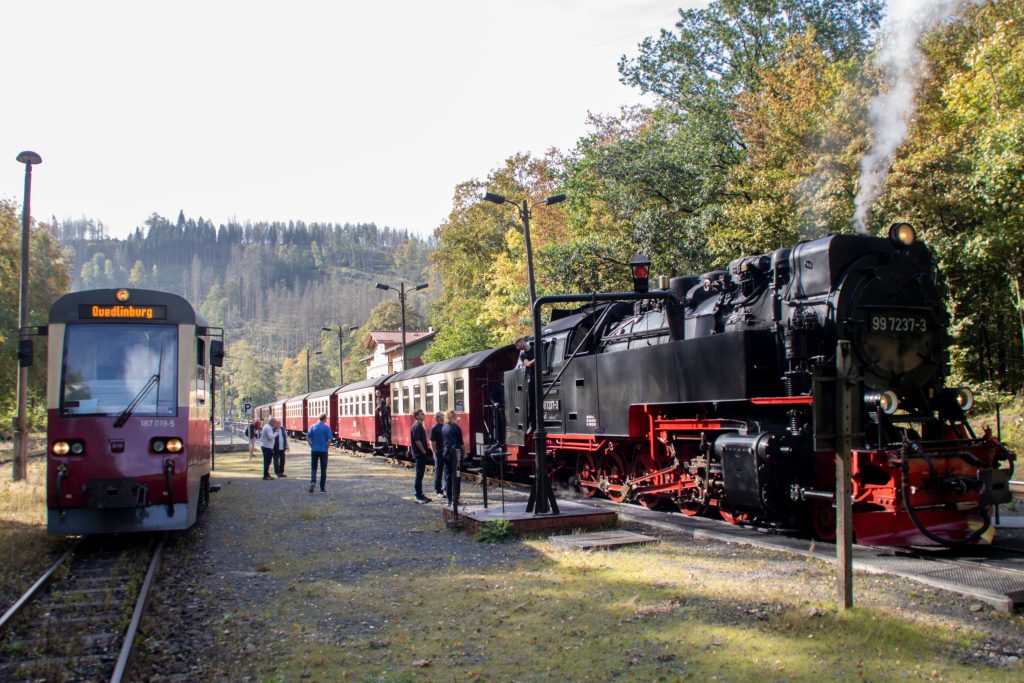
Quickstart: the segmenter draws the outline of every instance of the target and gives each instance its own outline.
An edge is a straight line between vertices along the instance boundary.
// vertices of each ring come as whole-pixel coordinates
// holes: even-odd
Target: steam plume
[[[867,215],[883,186],[896,151],[907,135],[909,121],[915,110],[915,98],[917,87],[924,74],[924,56],[918,46],[921,36],[942,21],[956,17],[970,4],[970,0],[889,0],[888,12],[882,23],[876,63],[883,73],[884,90],[870,100],[868,117],[872,128],[872,146],[860,161],[861,174],[858,183],[859,189],[855,201],[855,211],[852,222],[858,232],[865,233]]]

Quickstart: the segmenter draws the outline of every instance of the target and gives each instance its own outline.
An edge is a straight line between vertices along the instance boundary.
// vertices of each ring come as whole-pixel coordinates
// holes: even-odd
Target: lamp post
[[[31,151],[23,151],[15,159],[25,165],[25,175],[21,246],[20,296],[19,303],[19,347],[25,336],[29,315],[29,303],[28,292],[29,282],[30,216],[32,166],[42,162],[41,155]],[[19,353],[19,369],[17,387],[17,417],[12,465],[12,477],[14,481],[24,480],[27,475],[27,402],[28,360]]]
[[[310,387],[311,382],[310,375],[310,361],[311,351],[309,346],[307,344],[306,355],[306,390],[308,394],[311,390]],[[312,352],[312,355],[322,355],[322,352],[318,351],[316,352]]]
[[[399,297],[401,312],[402,357],[402,370],[407,370],[406,333],[406,320],[405,313],[406,297],[408,293],[422,290],[428,288],[428,283],[423,283],[415,285],[412,289],[406,290],[406,286],[403,280],[397,288],[393,286],[381,283],[376,283],[376,288],[387,291],[388,290],[397,292]]]
[[[519,203],[510,201],[503,196],[488,191],[483,195],[482,200],[498,204],[509,204],[516,207],[522,222],[527,262],[528,282],[533,325],[534,353],[535,363],[525,371],[534,373],[533,390],[534,394],[530,399],[533,403],[535,418],[534,444],[536,453],[534,485],[526,511],[536,514],[560,514],[548,481],[546,455],[546,433],[544,422],[543,397],[544,393],[540,369],[544,366],[543,349],[541,345],[541,326],[536,294],[530,230],[529,226],[532,209],[539,205],[550,205],[559,203],[567,199],[565,194],[553,195],[530,204],[526,198]]]
[[[345,326],[339,326],[338,329],[339,351],[339,385],[344,387],[343,366],[343,337],[345,329]],[[321,332],[328,332],[333,331],[333,328],[329,327],[322,327]],[[357,330],[359,326],[354,325],[347,328],[349,332]]]

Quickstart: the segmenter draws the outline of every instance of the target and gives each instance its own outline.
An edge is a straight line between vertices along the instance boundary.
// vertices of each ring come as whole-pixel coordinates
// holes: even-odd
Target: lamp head
[[[486,191],[483,196],[482,200],[498,204],[502,204],[506,202],[506,198],[504,196]]]
[[[359,329],[359,326],[357,325],[353,325],[348,328],[350,332],[353,331],[355,331]]]
[[[31,165],[40,164],[42,160],[40,155],[31,151],[24,151],[17,155],[16,160],[20,163]]]
[[[650,261],[644,254],[638,254],[631,259],[630,264],[633,280],[634,292],[641,293],[646,293],[649,289],[649,275]]]
[[[413,291],[419,291],[428,288],[429,284],[427,283],[422,283],[415,286]]]
[[[384,290],[386,291],[392,289],[389,285],[381,283],[376,283],[375,286],[378,289]]]
[[[559,194],[548,197],[545,201],[545,204],[548,205],[556,204],[565,201],[567,195],[563,194]]]
[[[333,331],[333,328],[326,327],[322,327],[321,330],[324,331]]]

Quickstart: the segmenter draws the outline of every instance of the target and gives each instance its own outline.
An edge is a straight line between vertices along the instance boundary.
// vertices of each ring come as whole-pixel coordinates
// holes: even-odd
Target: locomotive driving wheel
[[[811,519],[812,527],[815,537],[826,542],[835,542],[837,535],[836,527],[837,523],[836,511],[834,505],[830,502],[826,501],[814,500],[811,506]]]
[[[624,502],[629,495],[629,488],[626,482],[628,470],[624,460],[620,454],[614,451],[609,451],[604,458],[604,473],[603,490],[610,500],[617,503]]]
[[[581,492],[588,497],[593,497],[599,490],[599,475],[594,454],[588,452],[579,455],[577,461],[577,485]]]

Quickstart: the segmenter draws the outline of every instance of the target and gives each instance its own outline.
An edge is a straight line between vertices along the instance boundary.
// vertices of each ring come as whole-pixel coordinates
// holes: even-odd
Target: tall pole
[[[400,287],[399,294],[401,314],[401,328],[402,350],[402,369],[404,372],[407,368],[406,337],[406,326],[405,305],[406,301],[405,296],[404,281],[400,281]]]
[[[30,151],[24,151],[17,156],[17,161],[25,165],[24,195],[21,246],[21,260],[19,314],[19,343],[26,336],[29,314],[29,286],[31,190],[32,166],[43,161],[39,155]],[[19,360],[19,367],[17,387],[17,417],[12,465],[12,480],[21,481],[27,477],[27,399],[28,367]]]
[[[306,390],[308,394],[310,390],[310,349],[307,345],[306,354]]]
[[[344,326],[339,325],[338,333],[339,343],[339,385],[344,386],[343,367],[343,334]]]
[[[856,380],[849,340],[838,341],[836,356],[837,369],[836,386],[837,390],[836,479],[836,548],[837,556],[836,579],[837,601],[842,612],[853,608],[852,533],[852,469],[851,462],[854,433],[853,415],[856,397]]]

